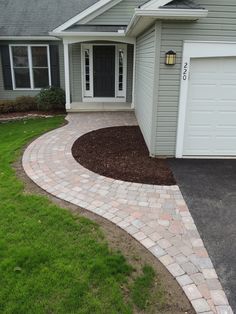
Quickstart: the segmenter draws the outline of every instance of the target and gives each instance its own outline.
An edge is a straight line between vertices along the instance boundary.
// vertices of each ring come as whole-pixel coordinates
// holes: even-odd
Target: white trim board
[[[75,36],[82,37],[89,37],[93,36],[104,37],[110,36],[115,37],[125,37],[125,32],[60,32],[56,33],[50,32],[49,34],[56,36],[63,37],[71,37]],[[103,39],[104,41],[104,38]]]
[[[96,3],[67,21],[61,25],[54,29],[52,33],[56,33],[61,32],[73,25],[79,22],[82,24],[85,24],[96,17],[112,7],[122,1],[123,0],[101,0]]]
[[[94,41],[105,41],[103,40],[110,42],[110,41],[114,43],[114,41],[117,42],[129,44],[134,44],[136,39],[131,37],[125,37],[124,35],[120,36],[107,36],[109,37],[103,36],[94,36],[96,35],[91,36],[85,35],[87,36],[82,36],[78,35],[63,37],[65,35],[62,35],[63,39],[63,43],[71,44],[78,43],[84,43]],[[63,32],[62,34],[64,34]]]
[[[181,76],[180,80],[181,80],[180,88],[179,109],[178,122],[177,131],[176,154],[176,158],[183,158],[183,150],[184,138],[185,126],[186,112],[187,102],[189,83],[189,74],[191,59],[196,58],[203,58],[226,57],[236,57],[236,42],[211,42],[210,42],[188,41],[184,42],[182,63]]]

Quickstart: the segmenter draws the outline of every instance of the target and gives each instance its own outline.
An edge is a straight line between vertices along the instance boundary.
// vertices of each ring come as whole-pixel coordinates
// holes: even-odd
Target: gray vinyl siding
[[[37,91],[33,90],[5,90],[4,87],[3,77],[1,59],[1,49],[0,51],[0,98],[1,100],[14,99],[17,97],[24,96],[35,96],[39,93],[38,89]],[[59,45],[59,49],[60,69],[60,78],[61,86],[63,89],[65,84],[64,75],[64,62],[63,47],[62,43],[58,43]],[[54,42],[18,42],[20,41],[14,42],[9,42],[4,41],[0,42],[0,45],[13,44],[18,44],[22,43],[23,44],[51,44],[57,44]]]
[[[81,55],[81,44],[77,43],[79,44],[75,44],[71,45],[70,50],[70,71],[71,91],[71,98],[72,102],[82,102],[82,78]],[[127,49],[127,94],[126,101],[128,102],[132,102],[132,98],[133,78],[133,46],[128,44]]]
[[[138,7],[139,5],[143,3],[143,1],[141,0],[124,0],[119,3],[113,7],[89,22],[86,24],[97,25],[128,25],[129,22],[134,13],[134,9]]]
[[[81,102],[82,100],[82,78],[81,59],[81,44],[77,43],[79,44],[75,44],[71,45],[70,54],[70,72],[71,92],[72,102]]]
[[[65,80],[64,63],[64,51],[63,44],[61,43],[59,43],[59,60],[60,76],[60,80],[61,88],[65,89]]]
[[[202,18],[195,22],[171,22],[163,21],[162,26],[161,57],[160,63],[159,92],[157,103],[157,113],[156,111],[157,123],[155,137],[156,138],[155,153],[157,155],[175,156],[177,125],[179,100],[180,80],[183,44],[184,40],[209,41],[231,41],[236,42],[236,4],[235,0],[229,0],[225,1],[219,0],[215,0],[213,5],[213,0],[198,0],[199,5],[209,10],[209,14],[207,18]],[[164,60],[165,54],[169,49],[176,51],[177,55],[177,64],[173,67],[164,65]]]
[[[127,94],[126,101],[130,103],[132,102],[132,98],[133,80],[133,54],[134,48],[133,50],[133,45],[128,45],[127,48]]]
[[[153,100],[154,76],[155,68],[154,70],[155,58],[155,28],[153,27],[147,31],[139,37],[137,38],[136,45],[136,66],[135,70],[136,74],[135,89],[135,111],[138,122],[144,137],[146,144],[151,152],[152,126]]]

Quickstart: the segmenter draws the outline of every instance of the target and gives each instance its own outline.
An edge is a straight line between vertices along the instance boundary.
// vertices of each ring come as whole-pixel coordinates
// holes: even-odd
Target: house
[[[236,157],[236,0],[149,0],[39,0],[3,0],[0,4],[0,45],[1,49],[0,80],[0,99],[9,99],[21,95],[36,95],[41,87],[51,85],[60,86],[66,90],[66,108],[68,112],[88,110],[134,110],[151,156],[175,156],[179,158],[200,157]]]

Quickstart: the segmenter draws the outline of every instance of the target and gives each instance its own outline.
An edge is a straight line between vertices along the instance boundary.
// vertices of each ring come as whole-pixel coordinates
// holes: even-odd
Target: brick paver
[[[229,305],[216,273],[178,186],[160,186],[132,183],[103,177],[86,169],[74,160],[70,149],[77,138],[90,131],[106,127],[129,125],[136,125],[137,123],[133,113],[103,112],[105,113],[87,113],[71,114],[67,115],[68,125],[43,135],[28,146],[23,157],[23,166],[28,176],[43,189],[55,196],[71,203],[82,207],[111,221],[131,235],[159,259],[176,279],[185,292],[197,313],[233,313]]]

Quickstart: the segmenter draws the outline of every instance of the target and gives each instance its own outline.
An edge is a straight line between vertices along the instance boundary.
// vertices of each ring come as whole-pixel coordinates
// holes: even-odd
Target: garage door
[[[192,59],[191,63],[189,84],[188,99],[186,113],[185,130],[183,156],[236,156],[236,58],[207,58],[205,59]]]

